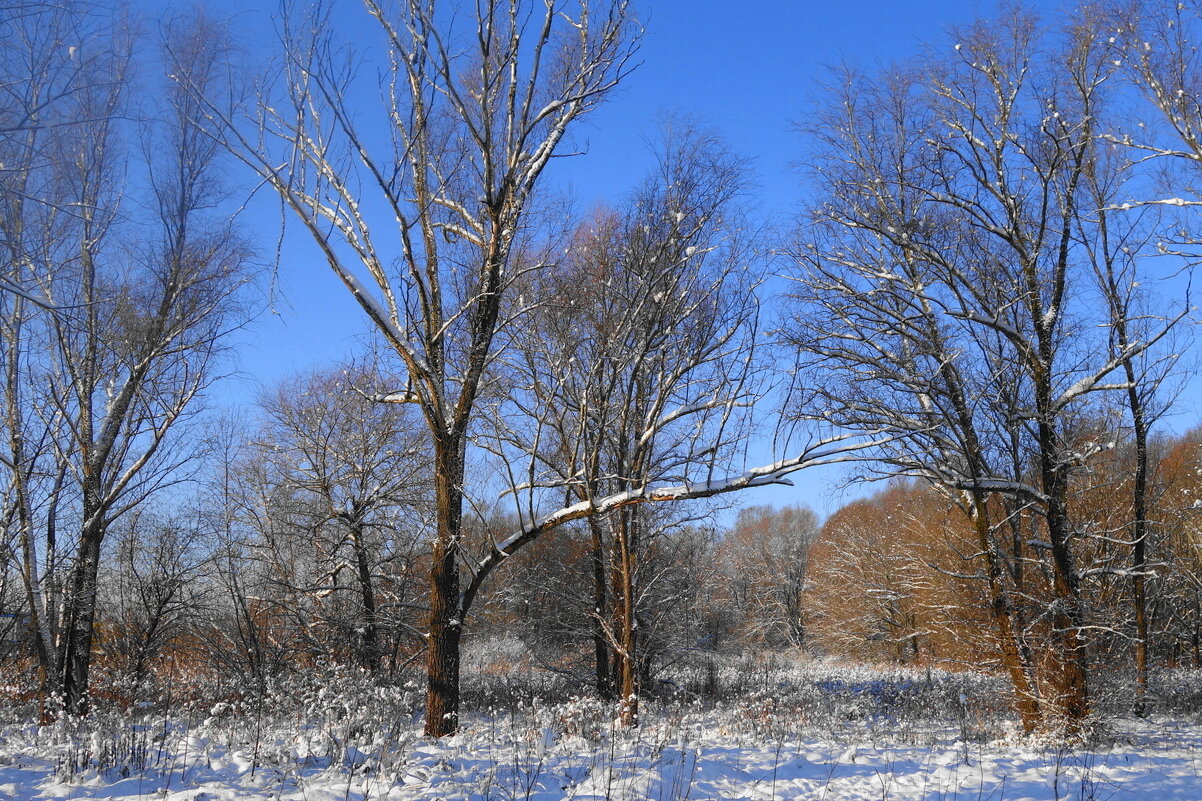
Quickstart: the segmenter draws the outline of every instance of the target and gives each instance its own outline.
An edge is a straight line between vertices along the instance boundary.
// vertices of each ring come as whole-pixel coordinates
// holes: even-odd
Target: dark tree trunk
[[[1089,693],[1082,608],[1078,579],[1071,550],[1071,526],[1067,504],[1071,459],[1062,441],[1057,422],[1062,412],[1054,406],[1053,367],[1057,353],[1058,315],[1065,294],[1071,219],[1066,215],[1060,235],[1058,260],[1047,287],[1043,286],[1032,264],[1024,269],[1028,309],[1035,326],[1035,347],[1030,354],[1030,370],[1037,423],[1035,433],[1040,487],[1045,498],[1043,519],[1051,555],[1050,565],[1052,594],[1049,611],[1053,632],[1050,656],[1053,669],[1048,682],[1050,693],[1044,699],[1047,722],[1063,726],[1069,731],[1078,731],[1089,713]],[[1078,148],[1065,196],[1070,202],[1074,199],[1085,151]]]
[[[71,715],[87,714],[91,655],[93,643],[96,612],[98,567],[103,530],[84,528],[76,562],[71,572],[63,618],[63,643],[59,655],[58,673],[66,712]]]
[[[1137,446],[1142,452],[1137,458],[1141,462],[1137,467],[1135,483],[1135,517],[1133,529],[1132,584],[1136,631],[1136,640],[1134,645],[1137,680],[1137,698],[1134,710],[1135,714],[1142,717],[1145,713],[1148,682],[1149,627],[1147,614],[1146,583],[1147,558],[1146,553],[1147,528],[1146,519],[1146,483],[1147,459],[1146,441]]]
[[[1053,612],[1051,617],[1056,643],[1053,655],[1058,669],[1051,682],[1055,692],[1054,704],[1058,715],[1069,730],[1078,729],[1089,713],[1089,692],[1079,588],[1070,548],[1068,520],[1064,504],[1064,476],[1053,455],[1059,451],[1044,445],[1041,457],[1045,491],[1049,499],[1046,522],[1052,557]],[[1041,440],[1044,435],[1045,424],[1041,424]]]
[[[1022,646],[1015,620],[1015,608],[1004,588],[1003,572],[990,528],[984,493],[974,493],[973,508],[973,522],[980,550],[985,557],[990,601],[990,613],[999,642],[1003,666],[1010,678],[1015,694],[1015,706],[1024,732],[1032,732],[1039,726],[1041,711],[1031,664]]]
[[[458,557],[461,530],[463,466],[459,441],[447,438],[435,443],[435,469],[437,528],[430,574],[430,602],[427,655],[427,687],[425,732],[427,736],[440,737],[449,735],[457,731],[459,715],[460,643],[462,627],[460,616]]]
[[[595,516],[590,516],[588,521],[590,530],[592,551],[593,610],[592,621],[596,691],[600,700],[613,701],[615,697],[615,691],[611,665],[613,656],[605,628],[609,606],[607,589],[605,545],[601,521]]]
[[[1136,673],[1136,701],[1133,712],[1139,717],[1145,714],[1148,679],[1148,661],[1149,631],[1146,596],[1147,544],[1147,488],[1149,467],[1147,439],[1148,429],[1143,400],[1140,395],[1135,367],[1129,358],[1124,364],[1128,386],[1128,401],[1132,415],[1135,452],[1135,468],[1132,496],[1132,589],[1136,635],[1134,646]],[[1116,315],[1119,331],[1119,345],[1125,348],[1127,344],[1126,315]]]
[[[615,649],[616,679],[620,705],[619,718],[623,725],[633,727],[639,724],[639,684],[634,577],[637,537],[636,511],[623,509],[615,517],[616,526],[614,544],[616,551],[614,563],[614,632],[618,641]]]
[[[356,658],[359,666],[374,674],[379,670],[381,656],[380,652],[377,609],[373,579],[361,525],[356,523],[352,535],[352,543],[355,550],[357,574],[359,585],[361,610],[357,636],[358,644]]]

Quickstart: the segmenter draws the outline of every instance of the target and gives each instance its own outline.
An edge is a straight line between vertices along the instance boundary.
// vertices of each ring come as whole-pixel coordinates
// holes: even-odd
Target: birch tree
[[[60,694],[69,713],[85,712],[96,614],[97,578],[102,546],[110,526],[156,491],[177,481],[188,454],[170,436],[214,378],[221,337],[239,316],[233,294],[243,280],[241,269],[248,253],[231,227],[207,211],[221,195],[216,176],[217,147],[200,133],[193,97],[176,86],[160,99],[161,123],[141,125],[126,121],[134,116],[130,74],[133,40],[126,31],[81,8],[34,5],[20,19],[26,64],[36,66],[6,87],[25,102],[17,116],[42,122],[4,140],[19,168],[6,175],[4,229],[16,282],[45,302],[37,313],[19,292],[5,298],[7,467],[16,492],[25,585],[45,696]],[[211,90],[215,76],[202,33],[179,31],[174,46],[195,85]],[[126,171],[131,163],[144,164],[148,181],[144,206],[127,199]]]
[[[50,346],[44,312],[52,303],[38,291],[37,278],[44,250],[56,248],[55,214],[74,200],[65,182],[57,180],[50,167],[59,138],[88,121],[79,117],[80,94],[97,91],[114,67],[99,48],[79,46],[105,36],[107,31],[62,8],[35,5],[3,8],[0,26],[5,47],[0,48],[0,88],[5,98],[0,125],[0,237],[3,247],[3,277],[0,281],[0,363],[3,367],[4,449],[0,456],[5,488],[0,515],[8,543],[20,560],[24,599],[30,618],[31,636],[37,652],[43,695],[56,678],[49,614],[54,607],[43,566],[56,565],[54,525],[43,528],[64,495],[65,461],[55,448],[63,429],[59,415],[38,413],[42,375],[38,356]],[[114,59],[122,63],[125,54],[114,52]],[[76,48],[67,60],[68,48]]]

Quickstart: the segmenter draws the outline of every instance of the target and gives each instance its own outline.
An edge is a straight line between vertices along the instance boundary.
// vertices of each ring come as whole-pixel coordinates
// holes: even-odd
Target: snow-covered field
[[[169,716],[156,711],[96,713],[91,719],[39,727],[19,722],[11,709],[0,731],[0,799],[91,798],[214,801],[221,799],[448,799],[855,799],[938,800],[1102,799],[1202,800],[1202,726],[1193,714],[1107,721],[1084,747],[1026,739],[1009,732],[988,680],[926,674],[809,671],[750,680],[739,697],[710,701],[684,693],[647,703],[642,727],[627,731],[614,726],[609,709],[593,700],[536,701],[516,693],[466,718],[461,735],[439,741],[425,739],[413,714],[414,688],[376,689],[362,682],[310,682],[277,687],[261,702],[224,702],[201,709],[181,705]]]
[[[438,742],[422,740],[415,728],[393,741],[362,748],[323,743],[315,750],[306,735],[276,731],[267,734],[257,756],[252,745],[181,731],[151,744],[150,764],[106,769],[86,765],[68,771],[69,749],[47,737],[7,735],[0,765],[0,798],[177,799],[181,801],[215,801],[219,799],[567,799],[962,799],[1175,799],[1202,800],[1202,729],[1159,724],[1125,727],[1118,741],[1087,750],[1041,747],[1011,743],[902,745],[881,740],[850,743],[803,737],[749,739],[726,729],[721,712],[653,723],[635,732],[596,740],[528,730],[509,721],[472,724],[461,736]]]

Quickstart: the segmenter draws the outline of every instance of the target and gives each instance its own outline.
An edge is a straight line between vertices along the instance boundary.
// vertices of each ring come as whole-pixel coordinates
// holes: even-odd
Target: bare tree
[[[997,664],[1000,650],[991,623],[987,589],[975,574],[980,561],[973,521],[926,482],[898,479],[869,497],[847,503],[827,520],[811,549],[805,608],[812,622],[812,644],[815,649],[861,659],[981,666]]]
[[[540,301],[525,335],[511,350],[511,388],[501,397],[497,415],[497,455],[512,468],[511,479],[524,521],[536,519],[549,497],[593,505],[601,498],[641,492],[653,484],[698,482],[725,471],[747,429],[748,409],[760,395],[756,349],[759,315],[751,236],[738,202],[746,185],[745,166],[710,135],[684,120],[669,122],[656,171],[619,213],[600,212],[576,232],[559,270],[535,277],[525,291]],[[605,695],[611,682],[623,704],[622,718],[631,724],[637,719],[640,581],[650,586],[652,572],[643,573],[639,563],[658,531],[672,530],[671,514],[631,504],[591,519],[597,682]]]
[[[525,310],[516,285],[545,264],[533,233],[532,200],[545,167],[567,145],[574,123],[597,106],[628,71],[639,37],[626,0],[557,0],[539,5],[523,0],[488,0],[469,14],[452,14],[429,0],[388,3],[365,0],[382,51],[375,61],[381,103],[362,107],[352,99],[363,95],[362,62],[340,42],[331,8],[319,7],[308,15],[288,14],[283,21],[284,56],[278,84],[261,91],[251,126],[244,126],[228,107],[209,106],[214,132],[274,189],[312,237],[334,274],[361,306],[406,375],[403,387],[380,396],[382,402],[413,403],[420,409],[432,446],[431,481],[436,513],[432,538],[428,630],[426,732],[437,737],[457,730],[459,710],[459,648],[464,620],[482,583],[515,550],[561,524],[636,503],[703,497],[782,480],[783,475],[832,455],[831,442],[814,443],[801,454],[733,476],[668,486],[637,480],[633,489],[525,517],[518,530],[471,564],[471,580],[461,582],[465,491],[488,482],[469,475],[468,460],[480,397],[494,393],[492,367],[510,340],[505,332]]]
[[[134,126],[128,73],[132,40],[126,32],[91,20],[86,9],[35,5],[25,22],[33,32],[27,40],[51,71],[24,75],[27,119],[53,113],[56,123],[29,131],[23,139],[6,138],[22,168],[6,191],[5,236],[22,284],[53,308],[33,317],[23,295],[12,296],[5,332],[14,349],[8,352],[6,393],[10,475],[18,485],[25,579],[46,694],[61,692],[70,713],[86,709],[102,542],[111,524],[159,489],[179,479],[185,450],[167,445],[195,399],[214,380],[221,335],[234,323],[232,295],[241,282],[246,251],[228,224],[212,221],[208,208],[221,197],[214,179],[218,149],[200,130],[193,97],[176,86],[164,96],[155,125]],[[216,75],[200,31],[179,32],[174,43],[196,85],[211,87]],[[149,180],[146,213],[126,200],[125,164],[141,155]],[[36,499],[29,479],[38,475],[49,477]],[[143,153],[122,148],[143,134]],[[57,86],[48,96],[33,87]],[[84,36],[63,39],[63,30]],[[26,437],[37,431],[33,449]]]
[[[201,534],[196,515],[185,512],[167,518],[142,506],[123,518],[116,528],[117,543],[101,591],[103,610],[101,617],[108,630],[103,649],[110,670],[114,670],[121,685],[114,689],[128,694],[131,700],[138,700],[142,693],[153,688],[158,666],[164,657],[179,653],[181,640],[202,610],[199,580],[208,555],[198,542]]]
[[[125,56],[121,49],[92,46],[108,34],[104,27],[61,8],[34,5],[4,8],[0,26],[5,46],[0,49],[0,87],[5,99],[0,126],[0,236],[3,247],[3,275],[0,294],[0,362],[3,366],[4,450],[0,456],[5,488],[1,519],[10,545],[19,556],[32,637],[38,654],[43,691],[54,681],[50,611],[53,575],[58,565],[52,513],[64,496],[65,462],[54,446],[62,439],[62,420],[49,409],[39,412],[44,371],[40,355],[50,346],[44,311],[53,304],[37,288],[38,271],[45,269],[45,254],[57,247],[56,215],[74,202],[67,182],[59,180],[51,166],[60,140],[88,121],[80,118],[81,96],[99,94],[111,74],[120,74]]]
[[[491,0],[467,15],[449,14],[432,2],[367,2],[363,5],[383,50],[378,57],[381,103],[373,109],[354,109],[349,102],[358,92],[356,59],[339,43],[331,7],[286,16],[283,22],[284,56],[278,97],[267,90],[258,109],[256,131],[225,127],[223,137],[275,189],[313,237],[336,276],[354,296],[408,375],[405,387],[382,398],[420,407],[433,450],[431,476],[436,512],[430,579],[427,733],[444,736],[458,726],[461,537],[469,428],[494,354],[502,299],[520,271],[513,259],[525,229],[529,202],[545,167],[561,147],[574,121],[594,108],[627,71],[635,32],[624,0],[600,4],[551,2],[540,8],[519,0]]]
[[[1176,323],[1186,319],[1189,311],[1188,291],[1182,299],[1180,311],[1170,317],[1171,347],[1145,351],[1139,345],[1161,337],[1166,313],[1152,308],[1158,301],[1148,280],[1150,258],[1167,261],[1157,244],[1171,230],[1180,230],[1181,220],[1165,219],[1160,207],[1123,208],[1124,199],[1134,194],[1125,184],[1132,171],[1128,161],[1115,165],[1106,162],[1124,157],[1113,148],[1102,148],[1086,177],[1086,190],[1093,213],[1083,213],[1080,223],[1082,246],[1093,265],[1096,283],[1109,315],[1110,333],[1109,342],[1112,358],[1120,364],[1130,448],[1117,448],[1118,454],[1130,453],[1129,506],[1124,503],[1118,529],[1106,528],[1101,541],[1107,543],[1126,532],[1130,555],[1116,564],[1095,567],[1129,577],[1131,611],[1134,627],[1133,647],[1136,676],[1135,714],[1143,715],[1148,684],[1148,652],[1150,635],[1146,584],[1150,573],[1150,518],[1155,466],[1149,450],[1152,428],[1169,409],[1174,398],[1182,343]]]
[[[249,688],[263,694],[270,679],[279,676],[295,665],[303,650],[294,625],[280,613],[273,593],[276,588],[272,568],[260,555],[263,531],[272,523],[270,513],[275,508],[261,502],[262,482],[258,482],[252,467],[256,466],[254,432],[244,419],[226,415],[213,420],[206,433],[210,457],[201,478],[198,502],[203,538],[209,549],[204,580],[209,587],[203,612],[197,614],[192,636],[200,652],[196,673],[213,678],[219,691],[241,692]]]
[[[1158,211],[1192,209],[1200,203],[1195,186],[1202,159],[1201,125],[1202,71],[1196,58],[1196,43],[1202,35],[1202,10],[1194,3],[1139,3],[1112,2],[1109,21],[1118,35],[1123,66],[1167,124],[1169,138],[1159,137],[1161,126],[1144,126],[1110,135],[1110,142],[1134,151],[1137,161],[1150,160],[1161,166],[1160,181],[1164,194],[1150,198],[1117,197],[1113,187],[1095,179],[1103,233],[1096,260],[1111,312],[1130,321],[1116,326],[1116,338],[1124,344],[1143,335],[1139,325],[1142,318],[1133,313],[1146,301],[1130,274],[1131,248],[1125,240],[1146,230],[1138,222],[1150,208]],[[1135,455],[1135,473],[1132,486],[1131,565],[1132,598],[1136,624],[1135,647],[1138,690],[1136,713],[1142,713],[1147,684],[1149,627],[1146,596],[1149,490],[1148,433],[1166,405],[1161,395],[1167,372],[1160,363],[1129,359],[1123,362],[1129,385],[1127,396]],[[1170,230],[1156,231],[1158,252],[1196,264],[1202,240],[1192,219],[1176,221]]]
[[[284,383],[260,399],[268,420],[260,435],[263,478],[299,518],[277,534],[300,540],[301,548],[317,555],[315,569],[304,583],[290,582],[294,591],[322,600],[329,609],[325,615],[340,648],[352,641],[351,653],[359,666],[374,673],[380,668],[388,633],[417,631],[406,619],[403,605],[410,603],[406,578],[413,566],[422,521],[429,513],[426,447],[422,428],[407,406],[377,403],[373,398],[382,393],[381,379],[370,370],[350,368],[305,376]],[[263,533],[269,542],[274,533],[270,528]],[[345,623],[337,625],[336,618],[345,614]],[[418,522],[406,526],[405,518]]]
[[[1145,357],[1180,317],[1160,318],[1123,345],[1110,347],[1118,330],[1113,311],[1096,315],[1091,298],[1103,295],[1086,244],[1096,241],[1098,221],[1089,183],[1115,164],[1098,158],[1108,85],[1117,70],[1111,45],[1088,23],[1073,27],[1064,43],[1047,50],[1034,21],[1017,12],[998,23],[962,30],[955,48],[924,63],[922,72],[891,71],[876,88],[851,75],[816,132],[828,148],[818,176],[826,194],[798,255],[805,306],[796,321],[797,342],[829,376],[812,382],[825,402],[817,414],[842,426],[899,434],[891,447],[878,452],[885,473],[924,477],[959,503],[977,527],[982,574],[1025,727],[1061,722],[1077,727],[1089,711],[1085,613],[1073,544],[1083,535],[1081,521],[1071,518],[1069,499],[1081,466],[1109,443],[1081,425],[1100,394],[1129,387],[1123,364]],[[1056,645],[1036,664],[1022,632],[1035,624],[1048,627]],[[1045,571],[1047,596],[1040,598],[1022,566],[1033,559]]]

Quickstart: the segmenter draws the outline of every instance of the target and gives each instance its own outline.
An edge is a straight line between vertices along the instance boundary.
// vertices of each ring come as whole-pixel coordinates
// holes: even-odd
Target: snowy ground
[[[987,736],[973,701],[934,682],[918,685],[828,679],[811,683],[805,692],[761,693],[713,704],[695,700],[649,705],[642,727],[629,732],[614,727],[607,709],[594,701],[534,702],[469,718],[460,735],[437,742],[422,738],[416,720],[396,713],[413,695],[360,689],[350,692],[281,690],[263,705],[238,709],[226,704],[172,717],[109,713],[87,721],[41,728],[12,722],[0,727],[0,799],[82,798],[217,801],[224,799],[294,799],[301,801],[388,799],[750,799],[899,800],[1146,799],[1202,800],[1202,725],[1167,719],[1110,721],[1087,749],[1006,736],[1003,723]]]

